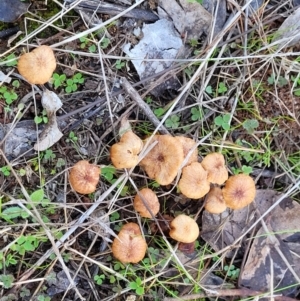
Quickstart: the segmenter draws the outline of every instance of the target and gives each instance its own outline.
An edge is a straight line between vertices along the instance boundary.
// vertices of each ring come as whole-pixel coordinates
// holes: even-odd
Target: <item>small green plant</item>
[[[16,259],[13,255],[13,254],[8,253],[4,258],[4,256],[3,252],[0,252],[0,270],[4,269],[3,268],[3,262],[6,267],[7,267],[11,265],[16,265],[18,261]]]
[[[199,108],[193,107],[191,110],[191,115],[192,113],[191,119],[194,121],[198,121],[202,119],[203,117],[202,109],[201,111]]]
[[[273,73],[271,76],[269,76],[267,80],[269,85],[277,84],[280,88],[288,84],[288,83],[287,79],[280,75],[277,79]]]
[[[145,101],[147,104],[151,104],[153,101],[152,97],[151,96],[147,96],[145,99]]]
[[[213,87],[209,85],[209,86],[206,87],[205,92],[212,95],[214,93],[212,88]]]
[[[125,62],[120,61],[122,60],[117,60],[115,64],[116,69],[120,70],[121,69],[125,66]]]
[[[225,114],[223,115],[217,116],[214,120],[215,125],[220,126],[225,130],[228,131],[230,129],[230,125],[229,123],[231,115],[229,114]]]
[[[199,44],[197,39],[191,39],[189,42],[190,46],[195,48],[195,47],[199,46],[197,45]]]
[[[103,178],[104,177],[106,181],[110,183],[110,184],[114,184],[115,183],[117,179],[115,178],[116,168],[110,165],[105,167],[104,166],[101,170],[101,174]],[[125,196],[127,193],[129,189],[129,188],[126,184],[122,189],[120,193],[121,196]],[[122,185],[120,184],[116,187],[118,188]]]
[[[60,168],[64,166],[65,166],[66,162],[63,158],[58,158],[56,162],[56,168]]]
[[[14,276],[10,274],[6,275],[2,274],[0,276],[0,280],[2,283],[3,287],[7,289],[12,287],[13,282],[15,278],[14,277]]]
[[[3,175],[7,177],[10,176],[11,170],[9,166],[4,166],[0,168],[0,170],[3,174]]]
[[[156,264],[158,261],[160,253],[159,249],[156,249],[152,247],[150,247],[148,248],[148,252],[149,260],[150,260],[152,264]],[[146,259],[148,259],[147,257]]]
[[[228,89],[227,88],[225,84],[226,83],[220,82],[218,86],[218,90],[217,88],[218,93],[222,94],[226,93]]]
[[[41,156],[42,156],[43,162],[48,163],[46,162],[51,162],[52,160],[56,158],[56,156],[51,149],[48,149],[44,151]]]
[[[140,296],[142,296],[144,293],[144,289],[141,278],[139,277],[137,277],[135,281],[129,283],[129,288],[132,288],[130,289],[135,290],[135,293]]]
[[[40,116],[35,116],[34,121],[36,124],[45,123],[45,124],[48,123],[48,119],[46,110],[44,108],[43,111],[42,111]]]
[[[164,116],[165,110],[162,108],[158,108],[154,110],[154,113],[156,117],[161,117],[163,114]]]
[[[250,166],[243,165],[242,168],[236,168],[232,167],[233,173],[236,175],[241,173],[246,174],[248,175],[252,173],[253,171],[252,167]]]
[[[243,127],[248,133],[249,134],[253,134],[253,133],[255,130],[259,125],[258,121],[255,119],[246,119],[243,123]]]
[[[59,75],[58,73],[54,73],[52,79],[52,83],[54,84],[54,88],[56,89],[64,85],[64,84],[66,80],[66,75],[64,74]]]
[[[80,73],[76,73],[71,79],[67,79],[66,84],[67,85],[65,89],[65,90],[67,93],[71,93],[77,91],[78,87],[78,84],[82,84],[84,83],[84,79],[82,74]]]
[[[85,36],[86,37],[82,37],[79,39],[81,43],[80,46],[83,49],[87,47],[88,47],[89,52],[94,53],[96,52],[96,48],[97,49],[95,44],[92,44],[92,41]]]
[[[55,212],[55,208],[53,204],[51,204],[50,200],[45,197],[44,192],[42,189],[40,189],[35,191],[30,195],[31,201],[37,206],[41,206],[39,207],[44,208],[45,213],[50,214],[54,214]],[[12,220],[16,218],[20,218],[25,219],[31,216],[30,215],[29,213],[18,206],[12,206],[5,209],[0,213],[0,217],[10,223],[12,223]],[[29,210],[33,209],[29,202],[26,206],[28,210]],[[42,217],[45,222],[48,221],[47,217],[43,215],[42,216]]]
[[[180,117],[177,115],[172,115],[172,116],[166,119],[165,123],[167,128],[177,129],[179,127],[179,123]]]
[[[108,38],[104,37],[101,42],[100,45],[100,46],[102,49],[106,49],[109,45],[110,44],[110,40]]]
[[[5,86],[1,86],[0,89],[0,99],[1,97],[5,99],[6,104],[9,105],[13,103],[13,101],[18,99],[18,95],[13,91],[15,90],[10,90]]]
[[[82,74],[82,73],[79,72],[75,74],[72,77],[67,79],[66,75],[64,74],[62,74],[54,73],[52,78],[51,81],[54,85],[55,90],[56,89],[60,87],[65,87],[65,92],[67,93],[71,93],[77,91],[78,87],[78,85],[83,84],[85,80]]]
[[[11,250],[16,252],[20,255],[22,256],[26,254],[24,253],[31,251],[35,251],[41,242],[43,242],[47,241],[47,238],[41,236],[29,235],[21,235],[17,240],[15,244],[13,244],[10,248]]]
[[[5,59],[5,61],[9,61],[6,64],[7,68],[8,67],[16,66],[17,64],[17,58],[13,52],[12,54],[8,55]]]
[[[118,220],[119,220],[120,216],[119,212],[117,211],[112,212],[110,215],[110,219],[109,217],[110,221],[110,222],[114,222]]]
[[[103,282],[105,278],[105,275],[103,274],[99,275],[96,275],[94,276],[94,280],[97,285],[101,285]]]
[[[41,294],[37,296],[37,300],[40,301],[51,301],[51,298],[48,296],[43,295],[45,294]]]
[[[67,143],[72,142],[72,143],[76,143],[78,140],[78,138],[72,130],[69,134],[67,139],[66,140]]]
[[[114,166],[110,165],[106,166],[101,169],[101,176],[105,178],[108,182],[112,181],[116,172],[116,170]]]
[[[96,52],[97,48],[95,44],[93,44],[88,47],[89,52],[94,53]]]
[[[293,83],[294,81],[294,85],[296,89],[293,90],[293,94],[296,96],[300,96],[300,88],[296,88],[300,86],[300,78],[298,75],[297,77],[291,76],[291,79]]]
[[[227,266],[227,264],[224,268],[224,271],[226,271],[228,276],[229,277],[233,280],[238,278],[239,274],[240,274],[240,270],[241,269],[237,268],[233,265]]]
[[[20,297],[23,298],[30,297],[31,293],[29,289],[28,289],[24,286],[22,286],[20,290]]]
[[[18,173],[21,177],[26,175],[26,170],[24,168],[20,168],[18,171]]]

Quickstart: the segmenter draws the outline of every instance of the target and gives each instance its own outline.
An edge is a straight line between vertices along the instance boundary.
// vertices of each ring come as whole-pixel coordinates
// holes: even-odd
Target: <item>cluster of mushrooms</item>
[[[188,198],[197,200],[205,196],[205,209],[211,213],[218,214],[225,211],[227,207],[234,209],[240,209],[251,203],[255,197],[255,184],[251,176],[240,174],[228,177],[228,173],[223,155],[219,153],[212,153],[203,158],[202,163],[198,162],[198,154],[196,142],[189,138],[180,136],[174,137],[167,135],[157,135],[144,141],[131,131],[129,131],[122,135],[120,141],[112,146],[110,150],[111,161],[116,168],[133,168],[138,165],[142,167],[150,179],[154,179],[159,185],[170,185],[181,171],[181,177],[178,183],[179,191]],[[43,45],[21,56],[18,63],[18,71],[30,84],[44,84],[49,81],[56,67],[56,60],[52,49],[48,46]],[[114,240],[112,246],[113,256],[124,263],[136,263],[143,259],[146,253],[147,245],[138,224],[128,223],[123,226],[118,235]],[[72,167],[69,178],[71,185],[76,192],[83,194],[89,194],[95,191],[101,175],[101,169],[85,160],[81,160]],[[195,220],[185,214],[181,214],[170,221],[169,236],[180,243],[193,243],[199,235],[199,228]],[[137,194],[134,199],[133,205],[135,209],[142,217],[153,218],[158,214],[160,207],[159,201],[154,191],[148,188],[143,188]],[[149,151],[140,162],[139,156],[145,144],[151,147]]]
[[[249,204],[254,200],[256,191],[253,179],[249,175],[241,174],[228,177],[228,173],[223,155],[219,153],[210,153],[198,163],[198,152],[196,142],[192,139],[180,136],[174,137],[167,135],[157,135],[143,141],[130,130],[123,134],[119,142],[113,145],[110,150],[110,157],[113,164],[117,169],[128,168],[133,168],[139,164],[149,177],[161,185],[168,185],[172,183],[181,171],[181,176],[178,182],[178,187],[181,193],[188,198],[197,200],[205,196],[205,209],[209,212],[215,214],[223,213],[227,207],[233,209],[241,209]],[[112,251],[115,258],[124,263],[136,263],[144,258],[146,251],[146,242],[137,223],[128,223],[123,226],[112,244]],[[98,183],[101,172],[99,167],[83,160],[75,164],[70,171],[70,183],[74,190],[80,193],[85,194],[94,192]],[[194,219],[184,214],[180,214],[168,223],[170,227],[169,236],[180,243],[193,243],[198,237],[200,232],[197,224]],[[160,203],[154,191],[149,188],[142,188],[135,196],[133,202],[134,209],[144,218],[154,218],[160,210]],[[143,149],[149,150],[141,161],[139,155]],[[144,148],[145,144],[150,148]]]

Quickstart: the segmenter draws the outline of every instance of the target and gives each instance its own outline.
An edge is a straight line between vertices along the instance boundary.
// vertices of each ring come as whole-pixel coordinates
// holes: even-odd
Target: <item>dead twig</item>
[[[87,1],[80,2],[77,7],[77,9],[91,12],[104,13],[102,14],[116,15],[123,12],[127,7],[111,3],[107,3],[101,2],[99,3],[94,1],[90,1],[86,0]],[[130,11],[124,14],[123,16],[126,17],[138,19],[142,21],[146,21],[153,22],[157,21],[159,19],[158,16],[151,11],[137,8],[135,8]],[[71,3],[75,1],[70,0],[66,2]]]
[[[158,127],[160,124],[160,122],[155,115],[148,105],[145,103],[138,93],[133,87],[127,80],[124,76],[122,79],[121,77],[121,83],[124,89],[128,94],[137,104],[143,111],[151,122],[152,122],[155,127]],[[169,131],[162,125],[161,125],[159,129],[159,130],[162,134],[166,134],[171,135]]]
[[[181,296],[174,298],[164,298],[163,301],[174,301],[187,300],[191,300],[208,297],[214,297],[235,296],[239,297],[256,296],[260,296],[260,297],[264,296],[268,297],[268,293],[264,293],[259,291],[254,291],[246,288],[243,288],[239,289],[224,289],[207,291],[206,293],[194,294],[190,294],[185,296]],[[296,301],[296,299],[284,296],[273,296],[271,297],[275,299],[273,300],[282,301]]]

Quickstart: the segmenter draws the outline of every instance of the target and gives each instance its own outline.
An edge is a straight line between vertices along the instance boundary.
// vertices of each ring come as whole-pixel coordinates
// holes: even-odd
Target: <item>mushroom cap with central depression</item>
[[[171,136],[167,135],[158,135],[151,138],[149,145],[157,141],[157,143],[140,162],[140,166],[144,169],[149,177],[154,180],[161,185],[166,185],[171,184],[173,180],[174,180],[183,161],[184,157],[183,149],[181,145],[178,140]]]
[[[56,60],[52,49],[49,46],[43,45],[36,48],[32,51],[28,53],[22,55],[19,59],[17,67],[19,72],[29,83],[34,84],[44,84],[49,81],[53,73],[56,68]]]
[[[112,246],[112,252],[114,257],[123,263],[136,263],[142,260],[146,253],[147,248],[147,244],[141,233],[140,229],[138,224],[134,223],[128,223],[123,226],[120,231],[118,235],[114,240]]]

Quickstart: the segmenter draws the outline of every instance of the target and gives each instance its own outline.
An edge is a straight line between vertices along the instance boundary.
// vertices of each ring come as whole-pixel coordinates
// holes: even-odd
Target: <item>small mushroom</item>
[[[223,155],[219,153],[211,153],[204,157],[204,158],[202,162],[201,163],[203,167],[208,173],[208,181],[215,184],[222,185],[228,178],[228,173],[227,169],[225,165],[225,160]]]
[[[143,147],[143,143],[141,139],[135,134],[131,130],[122,135],[120,142],[113,145],[110,150],[110,154],[111,160],[113,164],[116,168],[131,168],[136,166],[139,160],[138,155]]]
[[[207,171],[204,170],[200,162],[194,162],[189,165],[184,167],[182,170],[182,175],[180,180],[178,184],[178,186],[182,194],[189,198],[196,199],[198,199],[204,196],[209,192],[210,188],[210,184],[207,179]]]
[[[152,137],[150,143],[158,142],[149,152],[143,159],[140,163],[140,165],[146,172],[150,179],[154,179],[161,185],[166,185],[170,184],[174,180],[183,161],[184,157],[182,146],[178,145],[178,141],[173,137],[168,135],[159,135]]]
[[[143,217],[148,218],[152,218],[152,216],[154,216],[158,214],[160,208],[160,204],[155,192],[148,188],[144,188],[138,192],[134,199],[133,205],[135,210]],[[147,206],[144,205],[146,204]]]
[[[17,68],[19,72],[29,83],[34,84],[44,84],[49,81],[53,73],[56,68],[56,60],[52,49],[49,46],[43,45],[36,48],[32,51],[28,53],[22,55],[19,59]]]
[[[226,181],[225,186],[222,190],[224,200],[227,206],[232,209],[241,209],[250,204],[254,200],[256,193],[255,183],[253,179],[249,175],[243,174],[237,174],[239,175],[230,176],[228,180]]]
[[[181,144],[183,148],[184,157],[185,159],[188,155],[189,157],[186,164],[184,165],[186,166],[194,162],[197,162],[198,160],[198,149],[196,148],[190,153],[191,150],[194,146],[195,148],[196,142],[192,139],[187,137],[181,136],[176,136],[175,139]]]
[[[200,232],[197,224],[194,219],[186,215],[182,214],[176,217],[171,221],[170,225],[171,229],[169,233],[170,237],[179,242],[186,243],[191,243],[195,241],[198,237]]]
[[[147,247],[147,244],[141,233],[139,226],[135,223],[128,223],[123,226],[120,231],[118,235],[114,240],[112,246],[112,252],[114,257],[123,263],[136,263],[143,259],[145,255]]]
[[[89,162],[85,160],[80,160],[82,161],[79,161],[71,168],[69,178],[70,183],[73,189],[77,192],[82,194],[86,194],[93,193],[95,190],[100,178],[101,170],[98,166],[89,163]]]
[[[212,187],[209,192],[206,196],[205,201],[205,210],[213,214],[219,214],[225,211],[227,207],[223,197],[222,190],[220,187],[216,186],[214,187]]]

